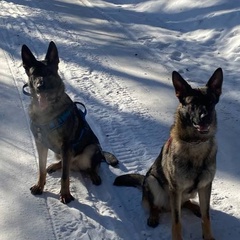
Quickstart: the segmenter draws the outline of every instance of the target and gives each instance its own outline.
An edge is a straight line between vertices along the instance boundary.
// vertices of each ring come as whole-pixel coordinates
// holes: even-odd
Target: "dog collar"
[[[207,142],[210,140],[208,139],[204,140],[192,141],[186,141],[181,139],[180,141],[181,141],[188,144],[193,145]],[[166,148],[167,152],[168,152],[173,140],[174,139],[170,136],[166,143]]]
[[[205,143],[209,141],[209,139],[204,140],[192,141],[187,141],[181,140],[189,144],[195,145],[196,144]]]
[[[74,104],[75,106],[80,105],[84,108],[84,111],[80,111],[81,115],[85,116],[84,117],[84,119],[87,114],[87,110],[84,104],[80,102],[74,102]],[[26,91],[25,88],[29,87],[28,83],[25,83],[22,88],[22,91],[24,95],[28,96],[32,96],[31,93]],[[65,112],[62,114],[65,115]],[[58,117],[61,118],[62,118],[62,116]]]

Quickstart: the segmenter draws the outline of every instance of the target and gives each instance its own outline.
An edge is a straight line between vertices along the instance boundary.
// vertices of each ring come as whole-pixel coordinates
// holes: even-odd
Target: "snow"
[[[131,240],[154,239],[171,239],[171,221],[169,212],[161,215],[160,225],[155,230],[146,225],[147,216],[141,205],[141,193],[138,189],[126,188],[117,188],[112,185],[115,176],[128,172],[145,173],[156,157],[162,145],[167,138],[177,104],[171,81],[171,71],[176,70],[194,86],[205,84],[216,68],[222,67],[224,72],[223,94],[217,107],[218,115],[218,131],[217,138],[219,143],[217,173],[214,181],[211,202],[212,227],[215,238],[233,240],[240,239],[240,164],[238,151],[240,146],[239,140],[240,130],[239,124],[240,108],[239,82],[240,36],[240,2],[235,0],[192,1],[188,0],[68,0],[48,1],[0,0],[0,76],[0,121],[0,192],[2,196],[0,203],[0,239],[85,239],[118,239]],[[68,94],[75,100],[84,102],[88,109],[88,121],[98,136],[104,149],[112,152],[118,157],[120,164],[119,168],[112,168],[103,163],[100,172],[103,182],[101,186],[93,186],[88,178],[78,173],[71,173],[71,192],[76,200],[67,205],[59,202],[60,172],[47,176],[47,184],[42,196],[32,196],[29,189],[36,181],[38,168],[37,156],[33,138],[29,129],[27,110],[29,98],[22,94],[22,86],[28,80],[21,64],[20,51],[22,44],[26,44],[40,59],[44,57],[48,44],[52,39],[58,47],[60,58],[60,75],[64,80]],[[183,211],[182,218],[184,239],[201,239],[200,220],[187,211]],[[48,163],[54,161],[53,155],[49,154]]]

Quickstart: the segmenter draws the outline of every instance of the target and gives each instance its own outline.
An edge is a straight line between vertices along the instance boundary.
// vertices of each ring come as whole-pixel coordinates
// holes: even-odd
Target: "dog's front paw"
[[[153,228],[157,227],[159,223],[159,219],[153,218],[154,217],[149,217],[147,221],[147,225]]]
[[[60,192],[60,201],[65,204],[67,204],[72,201],[74,200],[74,198],[70,193],[68,194],[61,194]]]
[[[30,188],[31,193],[34,195],[41,195],[43,192],[43,187],[41,187],[41,186],[37,184],[33,186]]]
[[[206,240],[214,240],[216,239],[212,236],[210,236],[204,237],[203,235],[203,239]]]

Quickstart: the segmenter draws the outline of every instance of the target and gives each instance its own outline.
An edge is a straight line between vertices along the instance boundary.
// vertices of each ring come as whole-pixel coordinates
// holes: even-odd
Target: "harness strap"
[[[41,129],[48,129],[52,131],[61,127],[73,113],[73,107],[69,109],[68,109],[62,113],[57,117],[49,122],[44,124],[39,124],[41,125],[33,124],[37,127]],[[80,102],[74,102],[74,105],[77,107],[77,105],[80,105],[84,107],[84,111],[80,110],[82,109],[77,108],[78,112],[81,118],[85,123],[85,117],[87,113],[87,110],[84,104]]]
[[[55,119],[51,121],[47,124],[46,123],[46,127],[48,124],[48,128],[51,130],[53,130],[59,128],[65,123],[72,113],[72,109],[73,110],[71,107],[70,109],[68,109]]]
[[[78,102],[74,102],[75,106],[78,108],[82,114],[81,115],[85,117],[83,118],[85,118],[87,114],[87,110],[84,104],[80,102],[76,101]],[[32,96],[30,92],[26,91],[25,89],[29,87],[28,83],[25,83],[22,88],[22,91],[24,95],[28,96]],[[64,112],[59,118],[60,122],[63,117],[64,119],[64,116],[68,111]],[[84,110],[83,111],[77,107],[79,106],[76,105],[81,105],[81,107],[83,107]]]

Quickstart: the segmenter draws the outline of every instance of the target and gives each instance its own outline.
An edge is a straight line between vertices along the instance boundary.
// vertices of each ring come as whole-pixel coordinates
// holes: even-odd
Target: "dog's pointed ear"
[[[59,59],[58,52],[57,48],[54,42],[52,40],[49,44],[49,45],[46,56],[45,55],[45,60],[46,60],[48,64],[54,66],[56,69],[57,71],[58,67]]]
[[[36,59],[30,50],[26,45],[23,45],[21,50],[21,54],[23,66],[25,69],[27,75],[29,75],[29,71],[31,67],[35,66],[37,64],[37,60]]]
[[[178,72],[174,71],[173,71],[172,75],[172,79],[173,85],[175,89],[176,96],[177,96],[180,102],[182,102],[183,98],[189,95],[189,94],[192,89],[190,85],[186,82]]]
[[[220,97],[222,90],[223,76],[223,72],[221,68],[218,68],[213,74],[206,85],[218,98]]]

